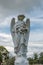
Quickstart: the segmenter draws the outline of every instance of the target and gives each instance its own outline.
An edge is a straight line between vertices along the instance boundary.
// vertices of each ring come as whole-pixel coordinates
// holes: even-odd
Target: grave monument
[[[28,19],[27,18],[25,22],[24,20],[25,16],[23,15],[18,15],[18,20],[19,21],[15,22],[15,18],[12,18],[11,22],[11,26],[10,30],[11,28],[11,33],[14,44],[14,53],[16,53],[15,60],[15,64],[13,65],[28,65],[27,56],[26,57],[27,51],[28,42],[29,38],[30,26],[30,20]]]

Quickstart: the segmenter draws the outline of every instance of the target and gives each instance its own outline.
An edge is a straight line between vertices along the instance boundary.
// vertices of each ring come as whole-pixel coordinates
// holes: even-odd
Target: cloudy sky
[[[27,17],[25,18],[30,18],[30,34],[28,46],[28,54],[30,57],[33,53],[34,52],[39,52],[43,51],[43,0],[0,0],[0,45],[2,45],[6,47],[10,52],[13,52],[15,50],[13,49],[14,47],[11,35],[10,30],[10,23],[12,18],[15,17],[17,20],[17,16],[20,14],[23,14]]]

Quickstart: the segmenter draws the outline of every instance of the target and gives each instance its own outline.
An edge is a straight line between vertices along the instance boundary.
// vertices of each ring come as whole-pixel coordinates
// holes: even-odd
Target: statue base
[[[23,57],[16,57],[15,62],[15,64],[13,65],[29,65],[28,61],[25,57],[21,56]]]

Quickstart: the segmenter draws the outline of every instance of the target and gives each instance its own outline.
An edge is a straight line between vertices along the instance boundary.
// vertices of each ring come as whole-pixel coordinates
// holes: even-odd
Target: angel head
[[[18,20],[24,21],[22,20],[26,17],[23,15],[18,15]]]

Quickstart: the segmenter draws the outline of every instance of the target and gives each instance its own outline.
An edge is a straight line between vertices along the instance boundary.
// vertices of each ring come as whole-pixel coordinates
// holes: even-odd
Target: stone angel
[[[25,22],[24,20],[25,16],[24,15],[20,15],[18,16],[18,20],[19,21],[15,22],[15,18],[12,18],[11,23],[11,33],[14,44],[14,50],[16,54],[24,55],[25,56],[27,52],[28,41],[29,39],[30,27],[30,20],[28,19],[27,18]]]

